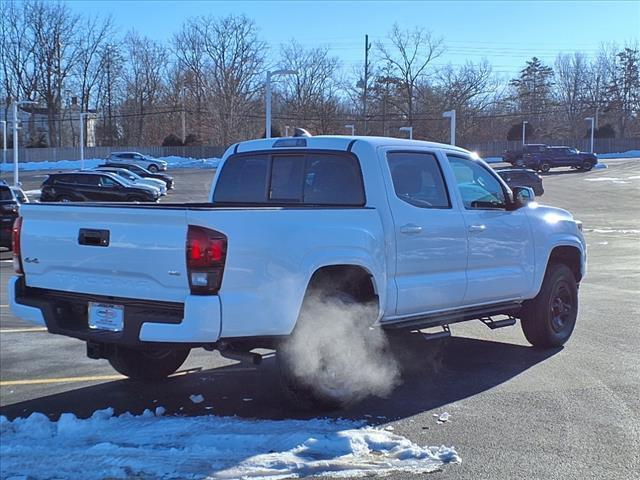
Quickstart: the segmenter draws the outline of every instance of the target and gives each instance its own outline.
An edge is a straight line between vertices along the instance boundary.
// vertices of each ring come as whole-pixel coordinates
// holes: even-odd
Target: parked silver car
[[[106,160],[106,163],[135,164],[147,169],[151,172],[166,171],[167,169],[167,163],[166,161],[136,152],[112,152]]]

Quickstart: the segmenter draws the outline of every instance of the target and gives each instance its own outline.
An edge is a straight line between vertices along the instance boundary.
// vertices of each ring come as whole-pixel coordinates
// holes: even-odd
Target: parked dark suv
[[[156,202],[160,195],[157,189],[140,185],[129,184],[119,178],[115,175],[110,173],[90,172],[81,172],[61,173],[51,174],[42,185],[40,200],[44,202],[111,201],[129,201]]]
[[[522,159],[524,155],[533,153],[537,153],[549,147],[545,144],[524,144],[521,150],[505,151],[503,153],[502,158],[504,162],[510,163],[514,166],[522,166]]]
[[[500,169],[495,171],[508,185],[511,188],[518,186],[524,186],[532,188],[536,196],[541,196],[544,194],[544,190],[541,177],[534,171],[529,169],[511,168]]]
[[[548,172],[551,168],[562,167],[570,167],[586,171],[591,170],[598,162],[597,157],[591,153],[581,152],[574,148],[563,146],[551,146],[536,152],[524,154],[522,159],[524,167],[533,169],[544,172]]]

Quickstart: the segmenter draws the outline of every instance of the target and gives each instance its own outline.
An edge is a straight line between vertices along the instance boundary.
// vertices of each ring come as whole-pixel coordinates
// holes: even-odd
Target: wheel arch
[[[561,263],[567,265],[573,273],[577,283],[581,281],[583,276],[582,263],[582,252],[576,245],[559,245],[554,247],[551,251],[545,268],[548,269],[551,263]]]

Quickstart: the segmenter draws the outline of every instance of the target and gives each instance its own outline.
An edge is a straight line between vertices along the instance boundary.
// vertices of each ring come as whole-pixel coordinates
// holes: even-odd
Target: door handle
[[[481,233],[485,231],[486,229],[486,225],[482,224],[473,224],[475,225],[471,225],[468,227],[468,231],[471,233]]]
[[[406,225],[405,225],[400,228],[400,232],[404,234],[418,234],[422,231],[422,227],[414,224],[408,224]]]

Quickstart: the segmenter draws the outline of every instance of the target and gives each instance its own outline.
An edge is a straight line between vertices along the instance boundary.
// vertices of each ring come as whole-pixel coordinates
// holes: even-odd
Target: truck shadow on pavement
[[[505,382],[562,350],[538,350],[528,346],[460,337],[425,342],[418,334],[405,334],[393,340],[391,348],[402,368],[402,384],[387,398],[369,398],[355,405],[336,412],[318,411],[299,411],[286,403],[280,393],[274,356],[267,357],[260,367],[247,367],[240,364],[218,368],[187,371],[160,382],[146,383],[127,380],[119,380],[72,390],[0,407],[0,414],[10,419],[27,416],[34,412],[41,412],[56,420],[61,413],[70,412],[81,418],[89,417],[94,411],[112,407],[116,414],[127,412],[138,415],[146,409],[153,410],[160,406],[165,408],[165,415],[197,416],[210,414],[265,419],[332,417],[347,419],[366,419],[370,424],[382,423],[415,415],[481,393]],[[195,403],[190,399],[190,395],[202,395],[203,401]]]

